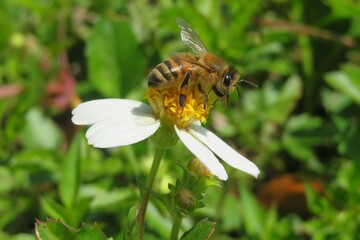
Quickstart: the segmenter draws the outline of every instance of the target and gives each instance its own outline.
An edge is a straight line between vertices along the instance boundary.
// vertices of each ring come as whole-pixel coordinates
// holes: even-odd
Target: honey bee
[[[239,73],[233,66],[228,64],[223,60],[217,56],[209,52],[201,39],[194,29],[183,19],[177,18],[176,20],[181,32],[180,34],[182,41],[194,51],[195,55],[190,53],[177,53],[156,66],[150,73],[148,79],[148,88],[161,88],[163,89],[178,88],[179,92],[179,106],[184,107],[186,100],[186,92],[190,89],[196,88],[204,97],[204,106],[211,98],[213,102],[224,99],[226,102],[239,81]]]

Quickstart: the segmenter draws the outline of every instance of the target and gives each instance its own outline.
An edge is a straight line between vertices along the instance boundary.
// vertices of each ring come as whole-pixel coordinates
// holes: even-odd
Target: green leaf
[[[90,37],[87,42],[87,53],[89,65],[89,71],[90,79],[95,86],[97,90],[107,97],[118,97],[122,96],[141,83],[144,63],[139,52],[136,39],[130,27],[128,22],[121,20],[115,20],[102,17],[96,24]]]
[[[47,216],[48,215],[56,219],[67,219],[68,215],[68,211],[62,206],[61,205],[50,198],[48,197],[43,197],[40,199],[41,207],[45,212]]]
[[[360,14],[360,7],[358,3],[359,2],[348,1],[328,0],[327,3],[331,8],[333,12],[334,16],[341,17],[358,17]]]
[[[284,147],[292,156],[296,158],[304,161],[306,160],[313,159],[315,156],[313,152],[311,147],[301,142],[295,137],[289,134],[283,134],[282,138],[282,142],[284,146]]]
[[[11,169],[3,166],[0,166],[0,182],[2,183],[0,186],[0,194],[6,193],[11,191],[12,187],[13,189],[15,184],[14,181],[13,173],[9,170]]]
[[[165,239],[169,236],[171,228],[171,223],[160,211],[152,202],[150,202],[147,209],[145,220],[149,229],[151,229],[151,232],[156,232],[160,237],[160,239]]]
[[[286,131],[293,132],[300,131],[298,132],[307,131],[313,131],[316,129],[320,128],[324,123],[320,117],[310,116],[309,114],[303,113],[305,114],[296,115],[292,116],[287,122],[285,127]]]
[[[75,227],[79,226],[79,225],[84,217],[85,213],[88,211],[91,200],[91,198],[82,198],[74,205],[73,209],[68,209],[61,205],[59,203],[48,197],[42,197],[41,200],[41,206],[44,211],[45,211],[46,215],[51,217],[55,219],[60,219],[72,226]]]
[[[214,232],[214,228],[216,223],[210,221],[206,218],[197,223],[197,224],[188,231],[184,233],[184,234],[181,238],[181,240],[191,240],[195,239],[200,240],[204,240],[209,239],[209,238],[212,234]]]
[[[222,206],[221,215],[221,230],[227,232],[234,231],[238,230],[239,226],[241,226],[242,222],[241,209],[241,204],[240,206],[238,197],[233,194],[227,194],[224,198]]]
[[[350,64],[346,64],[348,65],[343,65],[341,68],[342,71],[337,71],[328,73],[325,75],[325,79],[328,84],[337,90],[341,92],[349,97],[358,104],[360,105],[360,68],[357,66]]]
[[[6,229],[6,226],[10,226],[8,225],[14,222],[14,220],[15,220],[20,218],[23,212],[24,212],[31,206],[29,201],[25,198],[17,199],[16,200],[10,197],[10,193],[9,195],[8,193],[9,197],[4,197],[4,195],[0,194],[2,196],[0,199],[0,217],[1,215],[0,222],[0,229]],[[0,239],[7,239],[5,238],[1,238],[0,236]]]
[[[109,97],[120,97],[120,92],[121,70],[118,65],[116,59],[116,43],[115,38],[114,27],[112,23],[108,20],[106,18],[102,18],[97,22],[89,39],[87,42],[87,52],[89,67],[89,75],[90,79],[95,86],[97,90],[101,92],[104,96]]]
[[[15,240],[34,240],[36,239],[33,233],[20,233],[9,235],[2,232],[0,232],[0,239]]]
[[[71,224],[71,226],[79,226],[79,225],[84,218],[88,211],[89,211],[91,202],[92,202],[92,198],[91,198],[82,197],[77,200],[75,205],[73,207],[72,211],[69,212],[69,224]]]
[[[35,225],[35,229],[36,235],[38,240],[62,240],[66,239],[70,240],[75,238],[76,234],[76,230],[72,229],[60,221],[55,221],[51,219],[47,219],[47,221],[45,222],[39,221],[37,220]]]
[[[277,99],[270,104],[269,109],[268,113],[270,119],[279,123],[283,123],[290,114],[297,102],[301,95],[302,91],[302,86],[300,78],[297,76],[291,76],[286,82],[282,88],[279,93],[275,93],[269,92],[272,94],[277,94],[274,96],[269,96]],[[271,102],[271,99],[268,99],[269,97],[265,95],[267,101]],[[264,93],[267,94],[267,92]]]
[[[247,232],[253,235],[259,234],[263,229],[264,216],[264,212],[254,196],[251,194],[245,185],[241,184],[240,189],[241,198],[243,214],[244,219],[243,219],[245,227]]]
[[[87,197],[92,198],[91,204],[91,208],[98,210],[106,210],[106,209],[111,211],[114,207],[121,205],[123,202],[132,198],[135,196],[134,191],[132,188],[123,188],[115,189],[110,191],[98,186],[94,185],[83,185],[81,188],[82,196],[86,196]]]
[[[310,162],[315,163],[316,156],[313,149],[313,146],[323,145],[327,144],[326,139],[330,137],[331,135],[330,131],[320,117],[313,117],[307,114],[301,114],[296,116],[289,118],[284,127],[285,132],[284,130],[281,140],[284,147],[291,155],[298,159]]]
[[[136,217],[137,209],[136,207],[132,207],[129,211],[127,221],[125,228],[124,234],[123,236],[123,240],[127,240],[136,239],[137,237],[136,228],[134,227],[135,225],[135,221]],[[134,231],[135,229],[135,233]]]
[[[65,158],[62,168],[62,175],[59,186],[60,197],[65,207],[69,209],[73,208],[78,193],[79,183],[79,165],[80,159],[79,161],[80,143],[80,135],[78,134],[73,140],[68,152]]]
[[[26,125],[25,130],[23,135],[24,139],[24,143],[28,148],[33,149],[41,148],[46,149],[56,149],[61,141],[61,135],[60,131],[53,121],[42,113],[39,109],[33,108],[25,115],[26,121]]]
[[[320,203],[320,199],[319,197],[310,185],[306,183],[305,186],[306,197],[307,201],[307,205],[311,211],[312,211],[315,213],[320,214],[323,209],[322,208]]]
[[[342,111],[343,111],[352,104],[352,100],[347,96],[339,92],[332,90],[328,89],[324,89],[321,93],[322,103],[325,109],[329,112],[334,114],[338,114]]]
[[[65,240],[63,239],[70,240],[105,240],[107,239],[103,232],[95,225],[89,224],[83,224],[81,228],[77,230],[71,228],[60,221],[55,221],[51,219],[47,219],[47,222],[37,221],[35,225],[37,238],[43,240]]]
[[[105,240],[107,239],[105,235],[99,227],[94,224],[94,225],[92,224],[84,223],[81,228],[79,232],[77,234],[75,240]]]

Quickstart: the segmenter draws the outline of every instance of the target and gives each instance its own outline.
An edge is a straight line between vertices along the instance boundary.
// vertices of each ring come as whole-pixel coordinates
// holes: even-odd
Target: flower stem
[[[136,219],[137,227],[138,240],[143,240],[144,238],[144,231],[145,215],[148,204],[151,191],[154,180],[161,161],[161,160],[164,150],[163,148],[156,148],[156,150],[153,162],[150,171],[148,178],[147,177],[145,188],[140,200],[140,202]]]
[[[170,240],[177,240],[178,238],[178,236],[182,220],[183,219],[181,215],[180,214],[176,214],[176,215],[173,220],[172,227],[171,231]]]

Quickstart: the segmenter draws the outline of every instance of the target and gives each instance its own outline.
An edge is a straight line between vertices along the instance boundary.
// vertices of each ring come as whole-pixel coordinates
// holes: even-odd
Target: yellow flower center
[[[180,91],[173,88],[167,89],[163,89],[149,88],[146,93],[145,97],[149,100],[149,102],[153,109],[155,115],[161,120],[162,124],[168,127],[172,127],[174,124],[179,127],[183,128],[194,122],[199,120],[203,123],[205,123],[209,112],[210,107],[210,103],[205,103],[205,94],[196,89],[191,89],[185,94],[186,98],[184,106],[180,106]]]

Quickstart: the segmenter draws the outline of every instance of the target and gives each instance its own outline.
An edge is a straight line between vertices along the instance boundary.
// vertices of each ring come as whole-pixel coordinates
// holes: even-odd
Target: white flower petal
[[[134,122],[137,117],[133,116],[127,116],[126,118],[118,114],[99,121],[94,124],[87,130],[86,135],[88,139],[98,135],[102,133],[103,135],[106,131],[107,128],[111,133],[111,129],[114,129],[119,127],[124,128],[126,128],[128,123]]]
[[[233,149],[222,140],[213,133],[205,128],[197,125],[191,125],[189,128],[189,133],[193,135],[207,146],[217,155],[231,166],[237,169],[241,170],[250,174],[257,178],[260,171],[256,165],[252,162],[241,155]]]
[[[122,99],[103,99],[99,100],[95,100],[82,103],[77,106],[72,112],[73,115],[72,120],[75,124],[80,125],[90,125],[112,116],[115,115],[120,115],[125,118],[129,116],[137,115],[138,116],[147,115],[151,115],[151,108],[147,105],[141,102],[132,100]]]
[[[204,145],[190,134],[186,131],[182,129],[178,129],[176,125],[174,125],[175,130],[177,134],[186,147],[209,169],[211,173],[219,178],[219,179],[223,180],[227,180],[228,177],[226,172],[224,168],[220,163],[213,153]]]
[[[194,124],[200,126],[201,126],[201,121],[196,121],[191,124]]]
[[[101,148],[105,148],[128,145],[138,142],[147,138],[153,134],[160,126],[160,121],[150,117],[137,117],[137,118],[124,121],[123,117],[115,116],[99,122],[90,127],[86,135],[89,143],[95,147]]]

